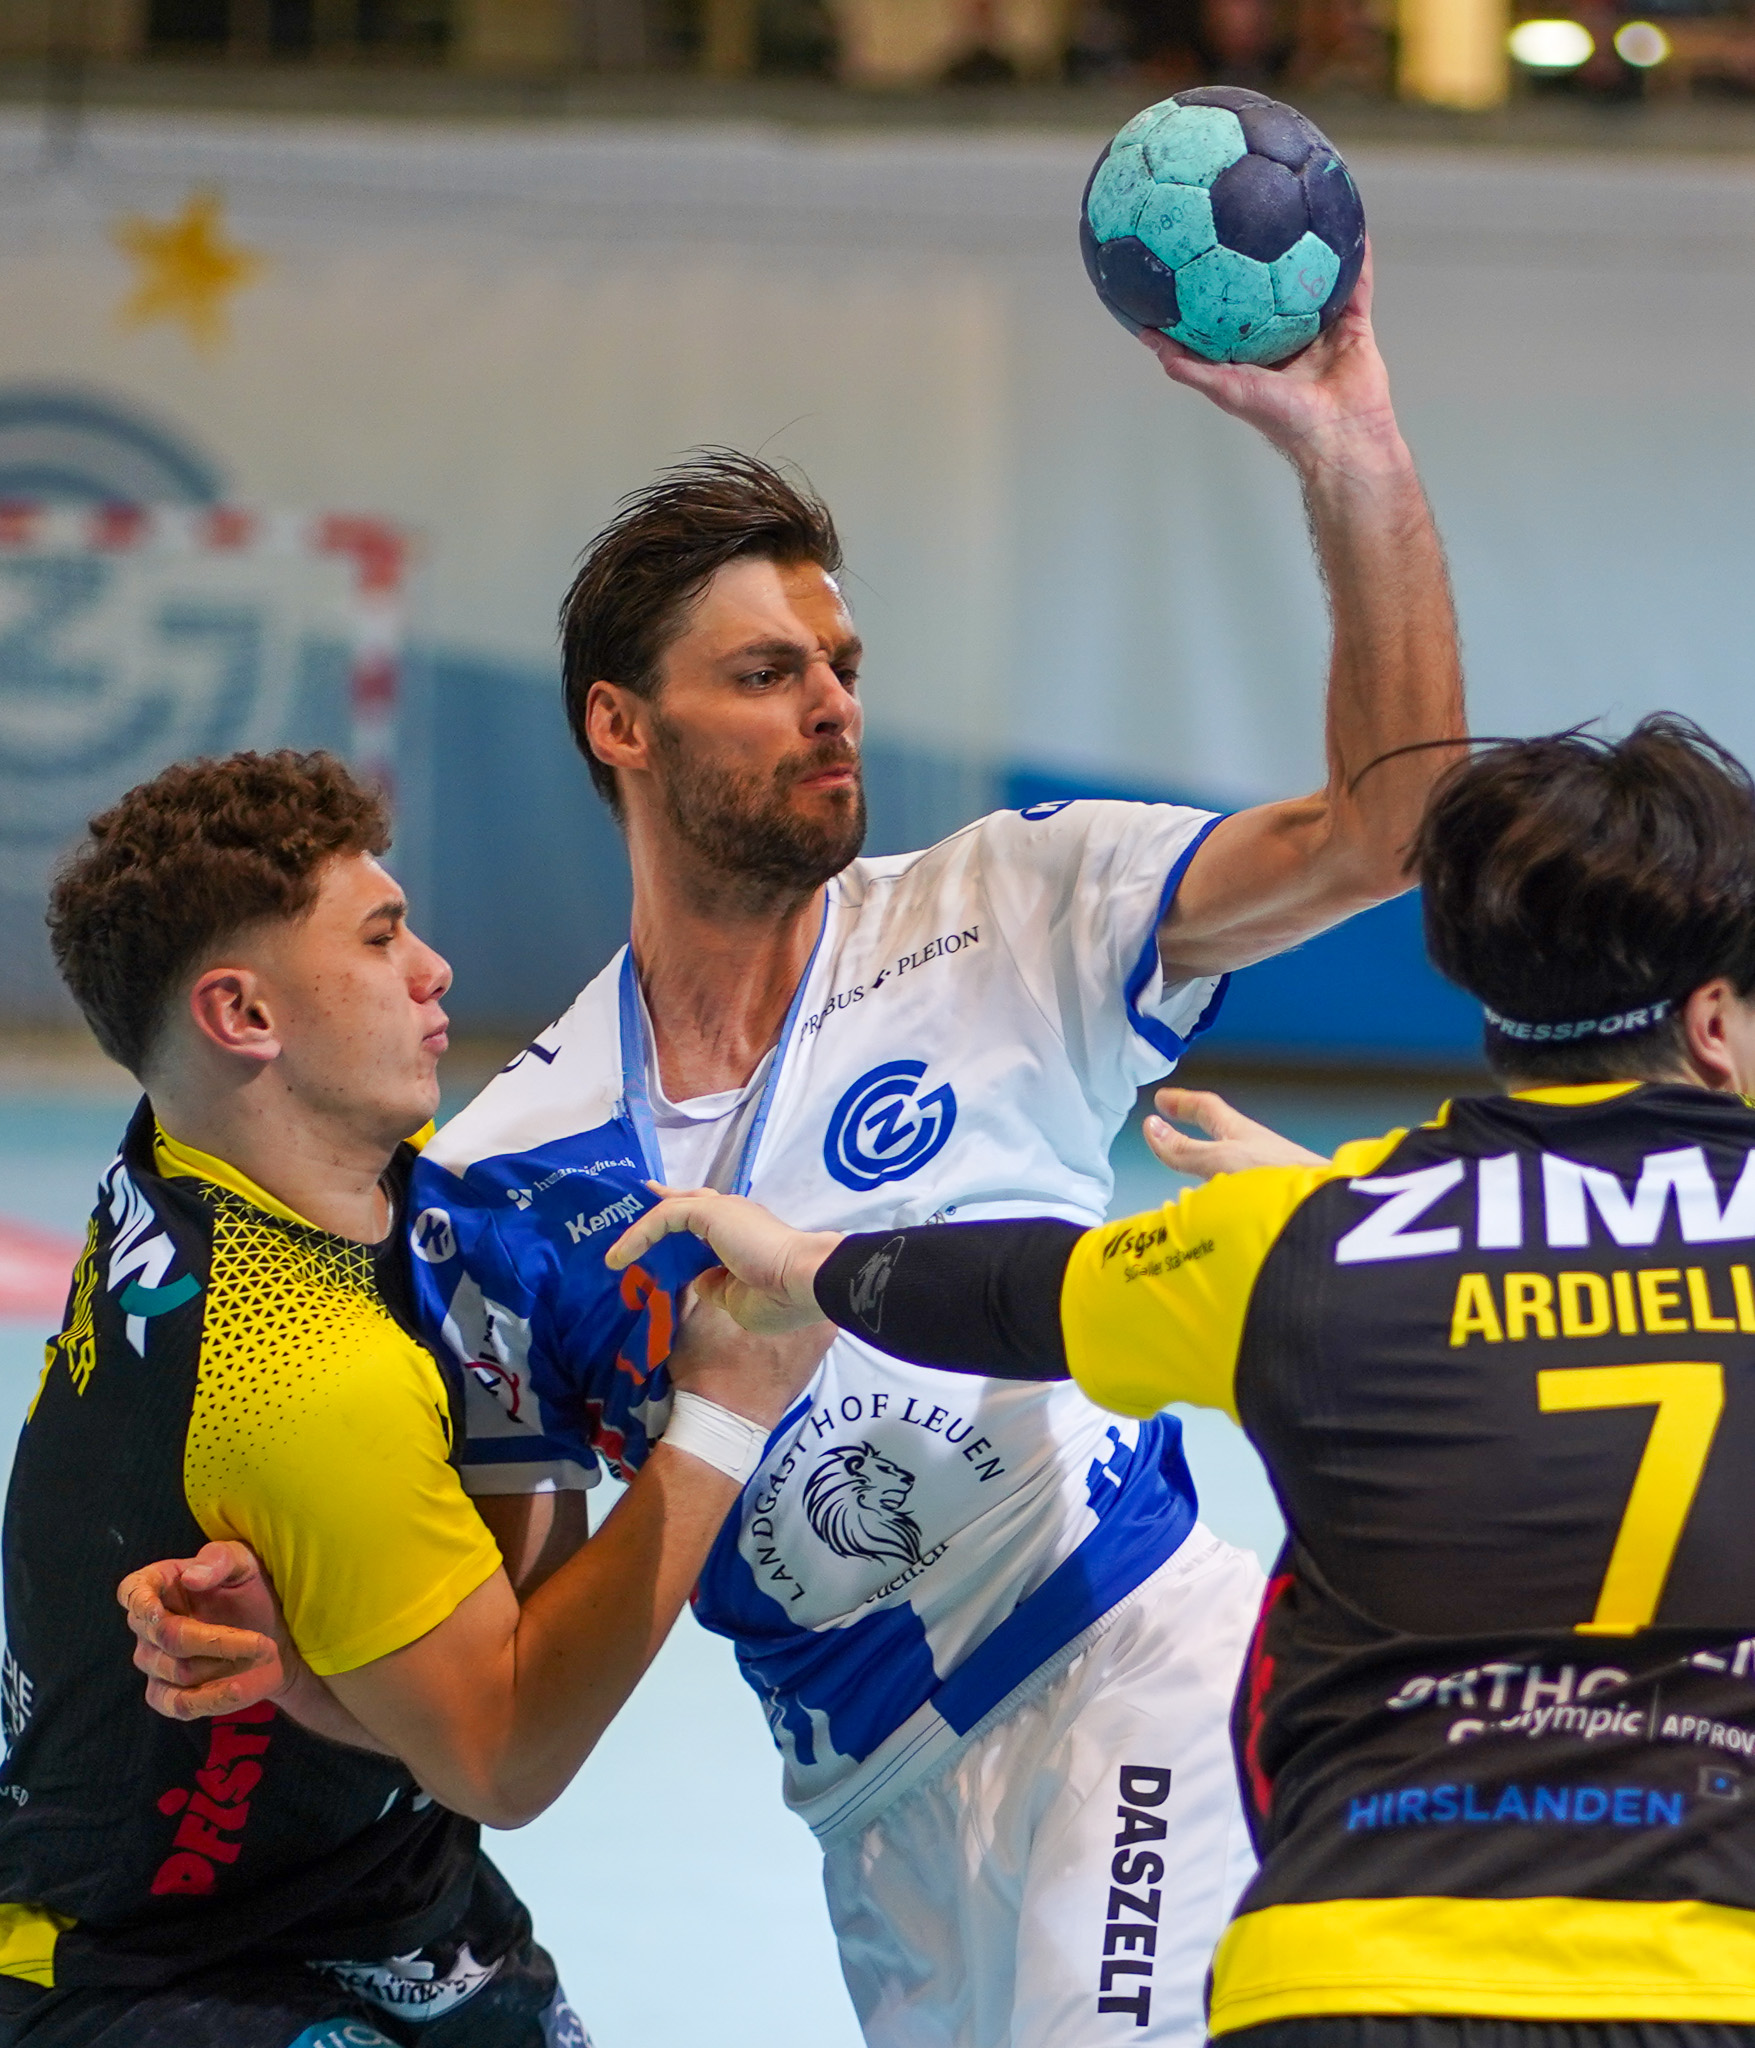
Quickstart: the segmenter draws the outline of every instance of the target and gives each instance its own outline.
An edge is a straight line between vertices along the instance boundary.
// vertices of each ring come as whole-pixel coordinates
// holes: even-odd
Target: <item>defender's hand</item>
[[[723,1270],[705,1272],[693,1282],[697,1299],[725,1309],[745,1330],[762,1335],[778,1335],[822,1320],[813,1291],[815,1272],[840,1240],[840,1232],[806,1233],[790,1228],[753,1200],[703,1189],[679,1193],[654,1182],[652,1188],[666,1198],[635,1222],[604,1254],[611,1269],[624,1269],[668,1233],[686,1231],[701,1237],[720,1259]]]
[[[675,1387],[695,1393],[769,1429],[776,1425],[809,1383],[836,1332],[820,1315],[809,1326],[773,1335],[750,1334],[717,1304],[697,1298],[686,1310],[675,1346],[665,1364]]]
[[[285,1629],[274,1592],[253,1552],[241,1542],[209,1542],[195,1558],[158,1561],[125,1577],[116,1593],[137,1639],[133,1662],[147,1676],[147,1703],[169,1719],[189,1720],[229,1713],[285,1694],[305,1669]]]
[[[1157,1091],[1154,1100],[1160,1115],[1146,1118],[1142,1130],[1151,1149],[1163,1165],[1201,1180],[1258,1166],[1327,1165],[1326,1160],[1243,1115],[1217,1094],[1168,1086]],[[1195,1139],[1172,1128],[1169,1118],[1196,1123],[1209,1134],[1206,1140]]]
[[[1378,351],[1371,322],[1373,259],[1368,242],[1363,267],[1352,297],[1331,328],[1291,361],[1272,367],[1212,363],[1151,329],[1139,337],[1157,354],[1168,377],[1207,396],[1223,410],[1249,424],[1303,468],[1337,460],[1347,468],[1389,457],[1399,464],[1408,461],[1394,417],[1385,367]]]

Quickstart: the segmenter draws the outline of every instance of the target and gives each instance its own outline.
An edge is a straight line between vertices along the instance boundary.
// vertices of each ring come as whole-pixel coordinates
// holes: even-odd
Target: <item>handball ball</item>
[[[1363,262],[1365,227],[1361,202],[1346,167],[1327,139],[1296,110],[1250,90],[1219,86],[1183,91],[1144,110],[1124,126],[1094,168],[1083,199],[1080,234],[1086,268],[1104,305],[1135,333],[1155,328],[1208,360],[1267,365],[1285,361],[1335,321],[1354,289]]]

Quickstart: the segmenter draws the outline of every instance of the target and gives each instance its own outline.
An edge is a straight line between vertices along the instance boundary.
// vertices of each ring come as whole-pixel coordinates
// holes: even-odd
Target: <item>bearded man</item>
[[[827,508],[758,460],[707,453],[632,497],[590,549],[562,611],[566,702],[574,736],[625,832],[634,880],[631,943],[426,1151],[416,1166],[413,1241],[428,1327],[477,1375],[465,1481],[482,1494],[586,1485],[600,1460],[631,1473],[667,1426],[673,1297],[711,1255],[678,1237],[620,1276],[601,1256],[661,1182],[754,1194],[786,1217],[851,1232],[944,1218],[1048,1213],[1091,1226],[1110,1198],[1109,1147],[1143,1084],[1163,1074],[1217,1012],[1226,975],[1403,889],[1403,855],[1441,755],[1412,753],[1355,782],[1379,753],[1463,730],[1458,658],[1442,559],[1371,334],[1368,271],[1347,313],[1304,356],[1280,371],[1202,364],[1152,336],[1168,372],[1258,428],[1298,468],[1334,613],[1324,790],[1223,818],[1180,806],[1086,801],[987,816],[926,852],[862,860],[860,645],[836,579],[841,551]],[[844,1334],[783,1424],[726,1454],[749,1484],[701,1579],[697,1618],[732,1639],[783,1753],[787,1800],[820,1836],[846,1980],[872,2048],[1048,2048],[1200,2040],[1206,1964],[1251,1863],[1229,1756],[1227,1711],[1261,1586],[1257,1563],[1202,1529],[1175,1419],[1107,1416],[1070,1385],[980,1381],[901,1363]],[[1113,1885],[1150,1904],[1151,1940],[1114,1955],[1105,1934]]]

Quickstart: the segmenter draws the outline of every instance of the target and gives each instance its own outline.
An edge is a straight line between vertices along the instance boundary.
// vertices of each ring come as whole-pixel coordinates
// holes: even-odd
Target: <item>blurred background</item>
[[[0,1161],[0,1441],[24,1412],[92,1192],[131,1102],[56,986],[40,922],[52,862],[96,807],[178,754],[287,742],[336,746],[395,791],[398,871],[457,974],[450,1107],[560,1008],[621,941],[626,870],[559,715],[553,615],[576,557],[623,493],[695,443],[728,443],[798,464],[837,509],[865,639],[873,852],[922,844],[989,808],[1094,793],[1242,804],[1319,780],[1325,619],[1291,475],[1243,430],[1172,387],[1099,308],[1074,246],[1078,197],[1097,150],[1138,106],[1196,81],[1246,83],[1292,98],[1335,137],[1361,185],[1378,259],[1378,326],[1454,569],[1478,730],[1517,733],[1677,707],[1752,756],[1747,508],[1755,465],[1755,24],[1742,4],[1527,6],[1505,0],[0,0]],[[562,1805],[496,1850],[528,1894],[602,2048],[852,2048],[807,1833],[783,1812],[762,1719],[720,1646],[688,1621]],[[1185,1068],[1318,1148],[1427,1114],[1449,1089],[1480,1085],[1477,1013],[1422,964],[1413,898],[1236,978],[1219,1025]],[[1188,1420],[1206,1518],[1267,1557],[1280,1525],[1258,1465],[1227,1423]],[[1117,1141],[1117,1213],[1164,1198],[1136,1124]]]
[[[420,103],[419,78],[449,85],[426,104],[483,105],[482,80],[522,87],[525,106],[566,104],[597,80],[822,80],[857,89],[1077,85],[1146,90],[1145,99],[1204,81],[1283,86],[1302,97],[1387,96],[1479,113],[1523,94],[1564,91],[1604,100],[1733,98],[1755,88],[1755,32],[1745,0],[1582,0],[1575,7],[1520,0],[6,0],[0,11],[0,47],[21,70],[35,61],[66,77],[84,69],[103,93],[137,101],[181,98],[196,67],[226,66],[233,74],[222,96],[236,97],[242,72],[258,72],[244,94],[295,105],[309,89],[286,74],[351,71],[400,76],[399,104]],[[348,90],[333,74],[321,89],[332,101]]]

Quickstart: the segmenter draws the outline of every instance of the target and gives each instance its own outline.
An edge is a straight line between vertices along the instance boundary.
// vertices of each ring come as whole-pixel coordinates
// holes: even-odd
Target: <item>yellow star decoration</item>
[[[123,216],[111,229],[112,242],[139,265],[134,288],[120,309],[122,324],[136,327],[160,319],[182,322],[195,345],[209,350],[229,336],[228,297],[254,280],[266,266],[262,256],[225,238],[222,196],[208,189],[191,192],[179,216],[161,223],[138,215]]]

